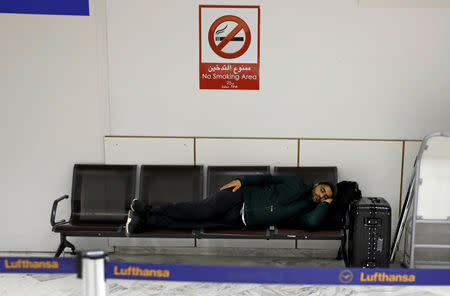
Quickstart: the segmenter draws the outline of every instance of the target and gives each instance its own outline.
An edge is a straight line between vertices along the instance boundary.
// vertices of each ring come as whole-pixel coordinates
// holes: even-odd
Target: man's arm
[[[233,192],[234,192],[244,186],[260,185],[261,186],[273,184],[277,184],[282,183],[283,179],[278,177],[280,176],[264,175],[251,175],[249,176],[243,176],[230,182],[226,184],[220,188],[221,191],[225,189],[232,188],[233,188]]]
[[[301,222],[306,226],[310,228],[315,228],[319,226],[323,221],[328,211],[329,205],[332,201],[332,199],[330,198],[318,204],[315,208],[308,212],[304,214],[300,217]]]
[[[281,184],[291,182],[299,182],[300,178],[297,176],[289,176],[273,175],[267,174],[265,175],[248,175],[237,178],[241,181],[243,187],[244,186],[268,186],[274,184]]]

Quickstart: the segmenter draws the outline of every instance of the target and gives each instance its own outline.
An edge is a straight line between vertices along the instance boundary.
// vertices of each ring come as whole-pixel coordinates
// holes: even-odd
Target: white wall
[[[358,182],[363,196],[385,198],[391,206],[391,232],[393,238],[399,217],[401,200],[404,200],[405,189],[408,185],[408,177],[411,173],[420,142],[400,140],[365,140],[293,139],[198,138],[182,138],[122,137],[114,136],[105,138],[106,163],[115,164],[127,164],[131,163],[140,164],[197,164],[206,167],[210,165],[257,165],[288,166],[336,166],[338,170],[338,181],[350,180]],[[294,248],[294,241],[278,241],[240,240],[236,241],[224,240],[200,240],[197,246],[204,247],[209,246],[232,247],[238,246],[255,247],[275,247]],[[192,240],[175,240],[109,239],[109,246],[122,245],[171,246],[178,245],[189,246],[193,244]],[[301,241],[298,247],[317,248],[338,248],[338,241]]]
[[[91,16],[63,16],[41,15],[0,14],[0,34],[2,41],[0,48],[0,93],[1,131],[0,158],[1,168],[0,207],[2,211],[0,218],[0,251],[55,251],[59,242],[59,235],[52,233],[49,221],[51,208],[53,200],[64,194],[70,194],[73,163],[78,162],[104,162],[103,137],[107,131],[107,80],[104,72],[106,61],[105,7],[97,18],[95,4],[101,5],[103,1],[91,2]],[[58,218],[68,218],[69,206],[67,199],[62,205]]]
[[[450,8],[450,1],[446,0],[357,0],[358,4],[358,7],[365,8],[423,8]]]
[[[175,0],[163,1],[132,0],[128,1],[110,0],[108,4],[108,42],[111,72],[111,131],[112,135],[275,137],[418,139],[429,133],[450,128],[450,12],[449,8],[379,8],[375,9],[357,8],[358,1],[337,0],[327,1],[286,0],[282,1],[250,1],[261,6],[261,91],[227,90],[199,90],[198,71],[198,44],[199,40],[198,1]],[[443,2],[414,0],[414,7],[421,3],[430,7],[443,6]],[[369,7],[374,1],[361,1],[361,7]],[[227,1],[227,4],[247,4],[240,1]],[[218,4],[217,1],[202,1],[201,4]],[[404,5],[398,1],[393,1],[393,7]]]
[[[0,163],[0,204],[2,211],[0,235],[0,251],[55,251],[60,238],[51,232],[49,218],[52,201],[63,194],[70,194],[72,167],[75,162],[105,162],[103,136],[108,135],[251,137],[420,139],[427,133],[450,129],[450,119],[447,115],[450,105],[450,9],[374,9],[356,8],[380,5],[368,0],[342,0],[227,1],[227,4],[261,5],[261,91],[228,91],[198,90],[198,4],[220,4],[215,1],[90,0],[91,16],[67,16],[0,14],[0,35],[3,41],[0,50]],[[171,153],[181,149],[180,161],[191,161],[193,152],[190,140],[180,146],[164,141],[156,146],[142,139],[143,146],[133,144],[130,150],[114,151],[123,155],[135,151],[144,155],[149,146],[155,161],[172,160]],[[206,152],[215,147],[210,138],[198,142],[198,161],[228,162],[228,156],[214,158]],[[72,239],[80,247],[109,246],[106,239]],[[426,1],[414,0],[414,7],[448,7],[444,0]],[[390,147],[379,155],[374,142],[368,149],[382,159],[397,160],[398,156],[390,156]],[[271,163],[296,161],[289,143],[284,158],[267,160]],[[67,218],[70,204],[65,201],[57,218]],[[404,6],[400,0],[395,0],[384,5]],[[257,151],[253,161],[265,157],[263,152]],[[391,170],[399,170],[396,160]],[[400,179],[399,174],[394,181],[396,187]],[[366,188],[377,188],[373,182]],[[361,178],[371,182],[367,175]]]

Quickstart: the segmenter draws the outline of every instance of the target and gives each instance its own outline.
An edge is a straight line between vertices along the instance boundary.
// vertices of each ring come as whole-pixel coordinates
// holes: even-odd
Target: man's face
[[[332,191],[330,187],[330,186],[323,184],[315,184],[312,190],[312,200],[316,203],[317,203],[321,202],[329,198],[332,198]]]

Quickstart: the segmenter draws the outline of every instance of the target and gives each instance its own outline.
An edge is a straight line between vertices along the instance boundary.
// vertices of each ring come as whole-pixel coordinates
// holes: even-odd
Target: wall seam
[[[402,196],[403,186],[404,168],[405,150],[405,141],[403,141],[402,144],[402,152],[401,169],[400,185],[400,189],[399,206],[399,215],[400,217],[402,206]]]
[[[111,107],[112,106],[111,97],[111,93],[110,91],[112,87],[111,82],[110,76],[109,55],[109,36],[108,31],[109,33],[108,26],[108,1],[105,0],[105,34],[106,48],[105,52],[106,64],[105,63],[106,70],[106,74],[105,79],[107,80],[107,84],[108,86],[106,91],[108,106],[107,105],[108,119],[108,134],[110,134],[111,136],[112,130]]]
[[[360,139],[354,138],[356,139],[342,138],[293,138],[289,137],[285,138],[281,137],[224,137],[216,137],[194,136],[144,136],[132,135],[134,136],[128,135],[110,135],[104,137],[109,138],[156,138],[171,139],[169,138],[176,139],[190,139],[194,138],[199,139],[216,139],[223,140],[227,139],[236,140],[297,140],[301,139],[301,140],[324,141],[359,141],[382,142],[422,142],[422,140],[416,139]]]
[[[194,136],[193,140],[194,160],[194,167],[197,163],[196,156],[196,150],[197,152],[196,148],[197,142],[195,137]]]

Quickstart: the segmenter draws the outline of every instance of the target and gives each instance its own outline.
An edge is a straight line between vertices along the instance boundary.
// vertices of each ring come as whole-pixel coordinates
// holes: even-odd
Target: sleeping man
[[[278,225],[288,222],[309,228],[317,228],[323,222],[331,202],[336,194],[336,186],[328,182],[321,182],[311,185],[307,185],[297,176],[250,175],[238,178],[223,186],[219,191],[200,201],[178,202],[160,206],[147,205],[142,201],[134,199],[131,204],[126,225],[126,235],[143,232],[153,229],[181,229],[216,228],[239,228]]]

